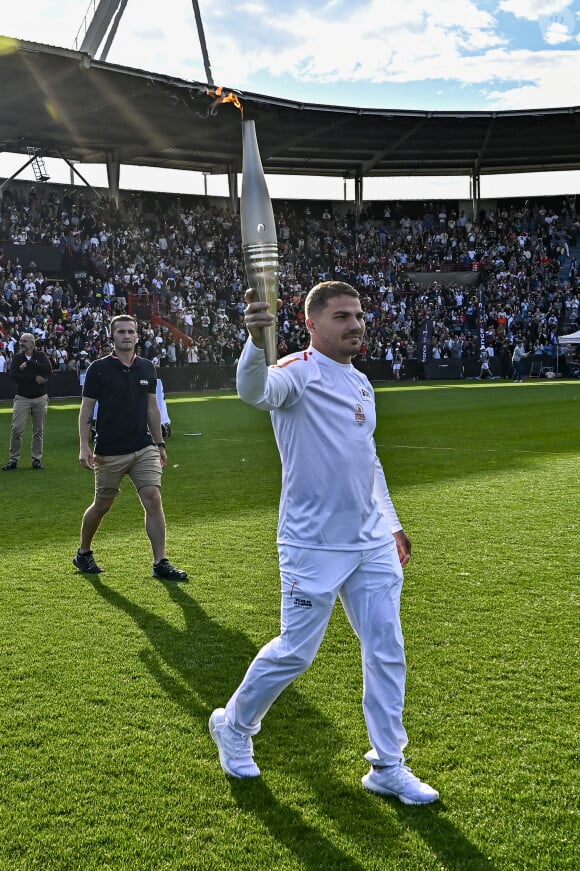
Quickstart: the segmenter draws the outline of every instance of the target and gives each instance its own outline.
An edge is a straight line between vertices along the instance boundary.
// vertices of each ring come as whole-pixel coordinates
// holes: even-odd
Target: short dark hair
[[[335,297],[347,295],[356,299],[360,299],[357,290],[345,282],[335,281],[326,281],[318,284],[311,289],[307,295],[305,303],[305,310],[306,318],[308,318],[314,313],[323,310],[327,305],[330,299]]]
[[[114,317],[111,321],[110,326],[111,332],[111,336],[113,336],[117,325],[122,322],[132,321],[137,331],[137,322],[135,318],[130,315],[126,314],[122,314]]]

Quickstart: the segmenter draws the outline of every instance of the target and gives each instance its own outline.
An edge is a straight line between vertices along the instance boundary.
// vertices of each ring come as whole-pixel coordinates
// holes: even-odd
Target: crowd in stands
[[[519,338],[530,353],[557,353],[556,336],[578,325],[579,295],[575,248],[580,232],[573,195],[547,206],[540,200],[499,202],[496,210],[482,209],[475,220],[451,203],[371,203],[358,216],[349,205],[274,201],[280,256],[279,356],[304,347],[308,342],[303,305],[307,290],[322,279],[346,280],[360,291],[368,325],[361,357],[374,360],[417,356],[419,337],[426,320],[432,325],[432,357],[481,357],[480,319],[482,312],[487,357],[508,352]],[[122,195],[119,206],[91,189],[15,182],[6,184],[0,204],[0,371],[6,368],[22,331],[34,332],[56,370],[75,370],[109,350],[109,323],[115,314],[134,310],[140,323],[140,353],[162,366],[234,365],[247,336],[243,322],[245,279],[239,220],[225,201],[135,193]],[[50,246],[61,251],[63,264],[74,264],[67,275],[45,275],[33,260],[23,267],[14,246]],[[151,317],[152,301],[167,322],[155,323]],[[467,284],[464,277],[477,273],[479,286]]]

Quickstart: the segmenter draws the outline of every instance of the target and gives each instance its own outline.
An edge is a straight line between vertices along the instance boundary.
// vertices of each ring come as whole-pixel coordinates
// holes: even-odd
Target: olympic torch
[[[273,210],[266,183],[258,146],[254,121],[244,121],[242,123],[243,158],[242,173],[242,188],[240,209],[242,246],[248,285],[256,292],[257,300],[269,302],[271,313],[276,317],[278,296],[279,268],[277,238]],[[272,325],[264,329],[266,363],[271,366],[277,362],[277,337],[276,320]]]

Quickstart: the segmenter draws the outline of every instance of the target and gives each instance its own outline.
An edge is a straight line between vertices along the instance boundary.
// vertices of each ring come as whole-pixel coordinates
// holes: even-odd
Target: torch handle
[[[270,305],[270,310],[276,320],[278,294],[278,252],[277,245],[260,244],[244,246],[245,268],[249,286],[254,290],[258,301],[266,302]],[[265,356],[267,365],[274,365],[277,360],[277,325],[275,320],[272,325],[264,329]]]

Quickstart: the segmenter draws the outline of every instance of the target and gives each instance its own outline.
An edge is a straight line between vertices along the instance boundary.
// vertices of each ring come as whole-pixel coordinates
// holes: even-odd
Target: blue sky
[[[403,109],[482,110],[528,109],[578,105],[580,84],[580,0],[408,0],[399,4],[380,0],[199,0],[214,83],[225,87],[313,103]],[[129,0],[106,61],[204,83],[206,77],[191,0]],[[93,0],[25,0],[3,5],[0,28],[3,35],[72,49],[86,9],[95,5]]]

